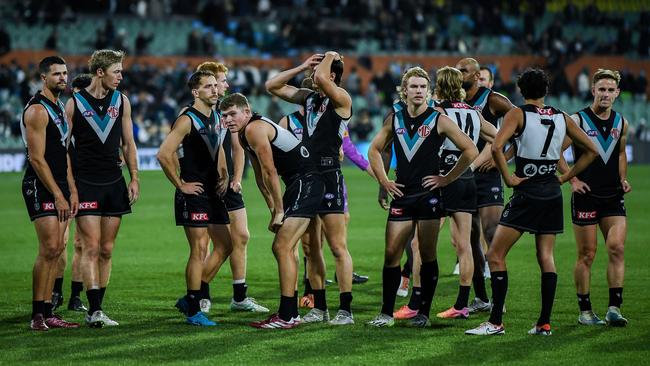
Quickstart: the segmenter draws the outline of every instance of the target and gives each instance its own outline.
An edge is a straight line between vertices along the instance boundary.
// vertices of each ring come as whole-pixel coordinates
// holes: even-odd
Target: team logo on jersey
[[[102,143],[105,143],[119,115],[119,109],[121,106],[122,100],[121,93],[115,91],[111,97],[111,99],[108,110],[109,112],[103,118],[99,118],[88,101],[79,93],[74,93],[74,99],[77,107],[84,117],[88,124],[94,131]],[[113,112],[114,109],[117,112]]]
[[[335,197],[334,194],[330,193],[326,193],[324,197],[329,200],[333,199]]]
[[[82,113],[82,115],[85,117],[93,117],[95,115],[94,111],[90,110],[87,110]]]
[[[401,208],[391,208],[390,210],[390,214],[394,216],[402,216],[403,214],[403,209]]]
[[[549,115],[549,116],[554,114],[552,109],[550,108],[535,108],[537,109],[537,113],[541,115]]]
[[[464,103],[462,103],[454,102],[450,104],[452,104],[452,108],[461,109],[467,109],[468,107],[469,106]]]
[[[451,154],[445,157],[444,163],[448,165],[451,165],[456,163],[458,159],[455,155]]]
[[[620,130],[616,128],[613,128],[610,133],[611,136],[615,139],[619,139],[620,135]]]
[[[54,118],[54,123],[57,125],[61,125],[62,121],[61,118],[56,118],[55,120]]]
[[[206,213],[191,213],[191,220],[194,221],[208,221],[209,219],[208,214]]]
[[[431,131],[431,129],[429,126],[425,125],[418,127],[418,134],[423,138],[425,138],[430,135]]]
[[[395,131],[397,135],[403,135],[406,131],[406,129],[404,128],[397,128]]]
[[[297,128],[293,130],[294,134],[297,135],[302,135],[303,133],[303,129],[301,128]]]
[[[55,210],[55,206],[53,202],[44,202],[42,205],[43,212],[44,211],[48,211]]]
[[[595,130],[591,129],[586,132],[588,136],[593,137],[599,136],[597,135],[599,134],[597,130]]]
[[[79,205],[79,210],[83,210],[96,209],[98,208],[98,202],[96,201],[90,201],[88,202],[80,202]]]
[[[310,156],[308,149],[304,146],[301,146],[300,151],[302,157],[307,158]]]

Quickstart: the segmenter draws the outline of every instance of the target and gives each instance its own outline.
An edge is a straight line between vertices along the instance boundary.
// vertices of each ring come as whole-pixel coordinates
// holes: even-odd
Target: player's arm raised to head
[[[297,88],[287,84],[296,76],[318,65],[323,56],[322,54],[314,54],[297,67],[280,72],[270,79],[266,81],[265,86],[268,92],[288,102],[301,105],[304,104],[305,100],[312,91],[311,89]]]
[[[620,141],[620,147],[618,159],[619,159],[619,176],[624,192],[627,193],[631,191],[631,185],[627,181],[627,166],[628,168],[627,160],[627,156],[626,149],[628,129],[629,124],[627,120],[623,118],[623,127],[621,132]]]
[[[491,148],[491,152],[497,168],[500,172],[506,183],[511,183],[510,176],[505,155],[503,149],[506,144],[522,126],[523,122],[523,110],[516,108],[509,111],[504,117],[503,123],[498,131]]]
[[[392,124],[394,113],[391,111],[385,119],[382,127],[372,141],[368,151],[368,157],[371,168],[377,179],[382,186],[389,180],[387,174],[390,164],[390,157],[388,157],[388,169],[385,169],[384,158],[383,160],[382,155],[386,149],[390,146],[393,140]]]
[[[274,205],[271,208],[273,213],[283,212],[283,206],[281,188],[279,177],[274,162],[270,140],[275,132],[269,124],[261,121],[253,121],[244,131],[246,138],[255,154],[260,166],[260,171],[263,182],[271,197]]]
[[[575,124],[573,119],[565,113],[564,115],[566,126],[566,133],[573,142],[573,144],[583,152],[580,157],[568,171],[559,177],[561,183],[564,183],[574,177],[585,169],[590,164],[591,164],[598,154],[596,147],[583,130]]]
[[[452,182],[462,174],[476,158],[479,154],[478,150],[471,139],[459,128],[457,124],[444,114],[441,114],[438,118],[436,125],[438,134],[445,136],[450,139],[453,144],[461,151],[461,155],[454,167],[446,174],[447,183]]]
[[[337,85],[334,81],[330,79],[332,61],[336,60],[341,58],[336,52],[328,51],[314,73],[314,80],[324,94],[333,102],[336,111],[338,115],[344,118],[348,118],[351,116],[352,108],[352,101],[350,95],[342,88]]]
[[[489,108],[493,115],[498,116],[498,117],[503,116],[511,110],[515,108],[515,107],[509,99],[502,94],[497,92],[492,92],[489,97],[488,104]]]
[[[29,159],[31,165],[35,171],[39,179],[56,199],[60,199],[64,198],[63,194],[54,178],[51,170],[45,158],[46,142],[46,133],[47,125],[49,121],[49,117],[47,112],[41,104],[36,104],[29,107],[25,112],[23,120],[25,126],[27,147]]]
[[[157,158],[164,172],[168,179],[176,188],[180,188],[183,183],[178,175],[177,168],[178,161],[176,157],[176,152],[183,140],[191,131],[191,122],[189,117],[185,115],[181,115],[174,123],[170,132],[161,145],[157,154]]]

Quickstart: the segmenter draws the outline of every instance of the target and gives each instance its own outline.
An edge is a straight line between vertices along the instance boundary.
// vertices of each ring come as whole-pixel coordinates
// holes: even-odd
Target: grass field
[[[510,284],[507,300],[509,310],[504,316],[507,334],[501,337],[468,337],[462,331],[485,320],[487,315],[474,316],[468,321],[433,321],[433,327],[425,330],[400,327],[385,329],[369,328],[363,324],[379,312],[381,301],[381,277],[386,213],[376,204],[376,185],[357,170],[346,169],[352,217],[349,233],[349,244],[356,271],[371,276],[367,284],[355,285],[353,309],[357,325],[339,328],[322,325],[304,325],[290,331],[264,331],[247,327],[249,321],[261,319],[260,315],[228,312],[228,306],[232,290],[229,265],[225,265],[212,284],[213,308],[211,317],[221,323],[218,327],[203,329],[184,325],[182,316],[172,307],[176,298],[185,292],[183,275],[188,249],[182,229],[173,226],[172,189],[161,172],[144,172],[141,177],[142,195],[132,214],[125,217],[118,237],[113,259],[113,272],[104,307],[108,314],[121,323],[120,327],[103,329],[55,330],[38,334],[27,329],[31,307],[31,270],[36,251],[35,233],[29,221],[19,189],[22,176],[18,174],[0,175],[0,259],[0,364],[161,364],[344,364],[607,364],[650,365],[650,261],[647,238],[650,201],[650,167],[633,166],[628,174],[634,191],[626,198],[629,231],[626,246],[626,276],[623,312],[630,321],[628,328],[591,328],[577,325],[577,306],[572,272],[576,251],[567,208],[565,212],[565,233],[558,236],[555,255],[559,278],[553,317],[554,335],[550,337],[532,337],[525,334],[538,315],[540,300],[539,289],[540,277],[531,236],[524,236],[508,256]],[[272,236],[266,229],[268,213],[252,179],[246,179],[244,188],[251,233],[248,274],[249,294],[274,311],[278,305],[277,269],[270,247]],[[450,275],[455,260],[446,227],[440,236],[439,255],[441,275],[432,309],[433,314],[452,305],[457,292],[457,277]],[[594,265],[592,296],[595,311],[604,318],[608,297],[605,276],[606,255],[602,243]],[[327,299],[333,311],[338,306],[338,290],[330,285]],[[81,314],[63,311],[68,319],[81,321]],[[69,293],[70,273],[68,269],[64,285],[66,300]],[[328,253],[328,275],[333,276],[332,259]],[[398,307],[408,301],[398,297]]]

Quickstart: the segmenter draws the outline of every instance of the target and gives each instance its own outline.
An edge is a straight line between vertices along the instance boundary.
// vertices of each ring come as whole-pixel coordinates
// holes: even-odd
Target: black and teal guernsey
[[[479,87],[478,91],[471,99],[467,99],[465,102],[481,113],[485,120],[489,122],[498,128],[498,123],[499,119],[504,116],[498,116],[493,114],[488,106],[488,102],[490,95],[494,92],[490,89],[485,87]],[[485,147],[486,142],[482,139],[479,138],[477,145],[479,152]]]
[[[75,142],[76,156],[76,179],[89,183],[104,184],[114,182],[122,178],[119,154],[122,136],[123,96],[118,90],[110,90],[103,99],[96,99],[83,88],[79,93],[73,93],[74,107],[72,134]]]
[[[622,187],[620,179],[619,166],[620,139],[624,129],[624,119],[620,113],[612,110],[608,119],[604,120],[600,118],[589,107],[577,112],[579,119],[579,125],[585,132],[596,147],[600,158],[596,158],[587,168],[578,175],[578,179],[588,184],[590,188],[590,195],[598,197],[611,197],[622,191]],[[576,160],[584,153],[574,145],[573,148],[575,159]]]
[[[441,101],[438,106],[443,109],[448,117],[458,125],[459,129],[465,133],[472,141],[476,146],[479,139],[481,124],[479,112],[469,105],[463,102]],[[453,168],[460,157],[461,152],[458,148],[450,139],[446,138],[443,143],[441,153],[440,174],[447,174]],[[463,176],[474,176],[468,168]]]
[[[316,171],[316,167],[310,156],[310,152],[293,133],[277,124],[271,120],[258,114],[254,114],[238,135],[243,148],[255,156],[255,153],[246,139],[245,132],[252,122],[257,121],[262,121],[272,126],[275,131],[275,135],[270,142],[274,164],[278,174],[287,187],[297,178]]]
[[[393,144],[397,163],[396,172],[396,182],[405,186],[401,190],[406,196],[427,191],[422,185],[422,180],[426,175],[439,175],[439,153],[444,138],[437,133],[437,124],[440,114],[431,105],[422,113],[415,117],[410,117],[403,103],[396,103],[393,107],[392,123],[391,127],[394,139]]]
[[[351,116],[344,118],[338,115],[335,110],[335,107],[328,97],[321,96],[318,92],[314,92],[309,94],[305,101],[305,127],[303,131],[302,141],[309,150],[312,156],[312,159],[318,167],[320,171],[325,172],[340,168],[339,154],[347,124]]]
[[[529,104],[518,107],[523,110],[523,128],[515,133],[514,138],[516,146],[515,167],[515,173],[518,177],[529,178],[514,188],[514,192],[519,192],[535,198],[546,199],[554,198],[561,195],[560,184],[556,176],[557,164],[562,154],[562,145],[566,132],[566,125],[565,116],[562,111],[550,106],[538,107],[534,105]]]
[[[48,116],[48,122],[46,127],[45,148],[44,158],[48,165],[55,181],[60,182],[67,182],[67,171],[68,167],[67,158],[67,139],[69,135],[69,125],[65,113],[65,107],[59,99],[54,103],[42,95],[39,91],[29,100],[23,111],[20,124],[23,140],[27,149],[27,166],[24,177],[25,179],[38,178],[36,173],[29,160],[29,150],[27,146],[26,131],[26,126],[24,120],[24,114],[31,106],[39,104],[43,106],[47,112]]]
[[[302,141],[303,136],[305,131],[304,129],[305,123],[305,116],[298,110],[288,115],[287,116],[287,122],[288,128],[294,135],[297,139]]]
[[[188,182],[198,182],[202,183],[205,191],[208,195],[212,195],[216,194],[213,188],[217,186],[218,174],[217,168],[219,147],[221,142],[220,133],[220,128],[214,111],[211,111],[210,116],[206,116],[190,105],[181,115],[186,116],[190,119],[191,125],[190,133],[183,138],[182,147],[178,152],[180,168],[180,176],[183,181]]]

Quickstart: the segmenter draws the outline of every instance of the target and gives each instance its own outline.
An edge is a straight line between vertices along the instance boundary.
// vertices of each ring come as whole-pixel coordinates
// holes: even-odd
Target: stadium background
[[[67,59],[71,79],[84,70],[91,51],[102,48],[127,50],[124,79],[119,89],[130,97],[142,169],[156,169],[154,155],[181,105],[191,101],[184,82],[196,64],[209,59],[223,60],[229,68],[230,91],[246,93],[255,109],[275,120],[295,109],[265,92],[263,82],[276,72],[301,62],[308,53],[339,50],[347,63],[342,85],[352,94],[355,114],[350,124],[352,140],[364,151],[396,94],[395,88],[404,69],[419,64],[435,75],[435,69],[470,56],[494,70],[496,91],[504,93],[516,104],[522,101],[513,80],[527,66],[538,65],[547,69],[552,81],[547,103],[572,113],[590,103],[589,76],[599,67],[621,70],[621,95],[614,107],[630,120],[629,150],[633,164],[650,162],[650,135],[647,130],[650,61],[650,4],[646,1],[536,1],[258,0],[178,0],[0,1],[0,171],[13,173],[0,174],[0,217],[3,227],[0,243],[0,304],[1,364],[59,359],[65,362],[88,361],[103,363],[159,362],[290,363],[450,363],[535,362],[572,363],[579,361],[597,364],[619,360],[647,364],[650,321],[647,258],[643,210],[650,202],[649,171],[645,165],[632,165],[629,175],[634,190],[627,202],[630,215],[624,311],[632,321],[628,329],[599,331],[577,327],[572,272],[575,250],[569,222],[558,240],[557,258],[560,280],[554,315],[558,330],[551,341],[532,340],[523,334],[536,314],[538,301],[538,272],[528,237],[513,251],[511,270],[521,276],[514,279],[508,297],[508,336],[498,340],[480,341],[463,337],[461,331],[479,320],[478,316],[462,324],[436,321],[434,330],[423,332],[399,328],[385,332],[366,329],[361,325],[378,311],[381,297],[380,274],[385,214],[376,204],[376,185],[351,167],[345,170],[351,193],[350,246],[356,269],[372,276],[369,284],[354,288],[357,325],[350,329],[320,329],[308,326],[278,337],[245,328],[250,315],[236,316],[217,306],[215,317],[224,325],[214,332],[186,328],[171,307],[175,295],[183,292],[182,274],[186,253],[182,231],[172,226],[171,187],[159,171],[142,174],[142,200],[125,220],[118,241],[109,299],[116,304],[112,313],[125,324],[116,330],[60,332],[38,337],[26,333],[31,267],[35,251],[35,235],[25,212],[18,188],[24,166],[24,149],[20,136],[19,119],[25,102],[40,86],[36,65],[43,56],[58,53]],[[276,271],[269,245],[271,237],[264,228],[268,216],[252,179],[244,181],[252,239],[249,245],[249,292],[271,308],[276,307]],[[606,295],[604,250],[602,246],[595,264],[593,302],[603,310]],[[445,276],[437,291],[434,308],[447,308],[455,293],[456,277]],[[229,291],[229,270],[226,265],[215,281],[216,297],[225,305]],[[446,228],[440,238],[441,271],[454,266]],[[336,290],[330,286],[329,301],[335,303]]]

